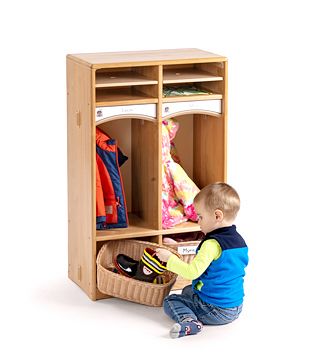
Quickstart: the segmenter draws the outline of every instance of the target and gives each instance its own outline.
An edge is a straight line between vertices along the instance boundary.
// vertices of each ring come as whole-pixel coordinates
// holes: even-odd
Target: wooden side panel
[[[68,242],[68,272],[69,278],[79,285],[88,295],[91,299],[95,299],[96,294],[95,289],[95,263],[92,262],[95,257],[93,253],[94,245],[93,230],[95,225],[93,222],[93,214],[95,214],[93,207],[93,180],[94,176],[92,164],[93,154],[92,107],[92,76],[91,69],[71,60],[67,57],[67,103],[68,125]]]
[[[158,212],[159,206],[159,199],[158,195],[160,184],[159,173],[160,151],[158,147],[159,126],[157,122],[146,121],[139,119],[132,119],[132,192],[133,196],[132,201],[132,212],[141,218],[146,225],[155,229],[159,229],[160,215]]]
[[[161,64],[158,68],[158,93],[157,116],[157,137],[156,141],[157,145],[156,144],[157,153],[155,161],[157,161],[157,178],[159,179],[157,187],[157,191],[155,196],[157,197],[157,229],[162,229],[162,170],[163,166],[162,161],[162,111],[163,89],[163,67]]]
[[[194,182],[201,188],[211,183],[218,181],[225,181],[226,164],[225,151],[225,130],[226,132],[224,117],[217,117],[205,115],[194,115]]]
[[[224,63],[223,71],[224,70],[223,76],[224,80],[223,84],[224,84],[223,90],[222,111],[222,115],[224,123],[224,150],[225,166],[224,177],[224,181],[227,182],[227,166],[228,160],[227,156],[228,152],[227,153],[228,145],[227,139],[228,133],[227,134],[228,128],[228,63],[227,59]]]

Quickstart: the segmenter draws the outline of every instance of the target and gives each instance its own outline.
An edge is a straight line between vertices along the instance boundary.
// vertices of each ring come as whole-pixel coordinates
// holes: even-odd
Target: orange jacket
[[[122,179],[120,171],[120,167],[128,158],[119,150],[115,139],[112,139],[105,133],[96,127],[96,229],[121,228],[128,226],[128,218]]]

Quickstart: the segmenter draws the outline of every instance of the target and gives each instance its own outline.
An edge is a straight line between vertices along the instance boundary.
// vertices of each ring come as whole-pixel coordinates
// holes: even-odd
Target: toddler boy
[[[243,281],[245,274],[245,268],[248,263],[248,247],[233,223],[240,207],[240,200],[236,191],[229,185],[225,183],[214,183],[203,188],[194,199],[194,206],[197,213],[200,227],[205,236],[197,248],[196,255],[190,264],[184,262],[175,255],[165,249],[159,248],[155,251],[160,260],[167,263],[167,269],[187,279],[192,280],[192,284],[184,288],[181,294],[174,294],[167,296],[164,300],[164,312],[176,322],[170,330],[170,337],[175,338],[197,334],[201,331],[204,325],[220,325],[229,323],[237,319],[242,310],[242,306],[244,294],[243,287]]]

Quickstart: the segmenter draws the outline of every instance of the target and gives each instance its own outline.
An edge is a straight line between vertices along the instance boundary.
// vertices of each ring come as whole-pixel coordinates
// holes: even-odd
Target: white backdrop
[[[4,2],[0,4],[1,118],[0,144],[1,156],[0,196],[1,212],[1,298],[0,303],[1,359],[107,358],[111,356],[167,358],[171,354],[182,357],[189,356],[255,359],[302,357],[306,359],[319,359],[320,353],[317,342],[319,331],[319,246],[320,236],[316,227],[319,222],[319,98],[320,70],[319,39],[320,27],[316,1],[205,1],[123,1],[67,1],[63,3],[29,0]],[[167,338],[166,334],[171,322],[163,316],[161,309],[150,309],[114,300],[91,302],[67,277],[67,231],[66,90],[65,55],[70,53],[182,48],[202,49],[227,56],[229,60],[229,87],[228,180],[238,191],[242,199],[242,207],[237,223],[250,248],[250,264],[247,271],[245,309],[239,321],[225,328],[210,328],[198,336],[174,341]]]

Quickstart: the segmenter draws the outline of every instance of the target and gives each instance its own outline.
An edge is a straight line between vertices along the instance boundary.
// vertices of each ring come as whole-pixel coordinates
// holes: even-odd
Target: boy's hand
[[[159,259],[164,262],[167,262],[169,258],[172,254],[171,252],[165,249],[161,248],[157,248],[156,250],[156,254]]]

